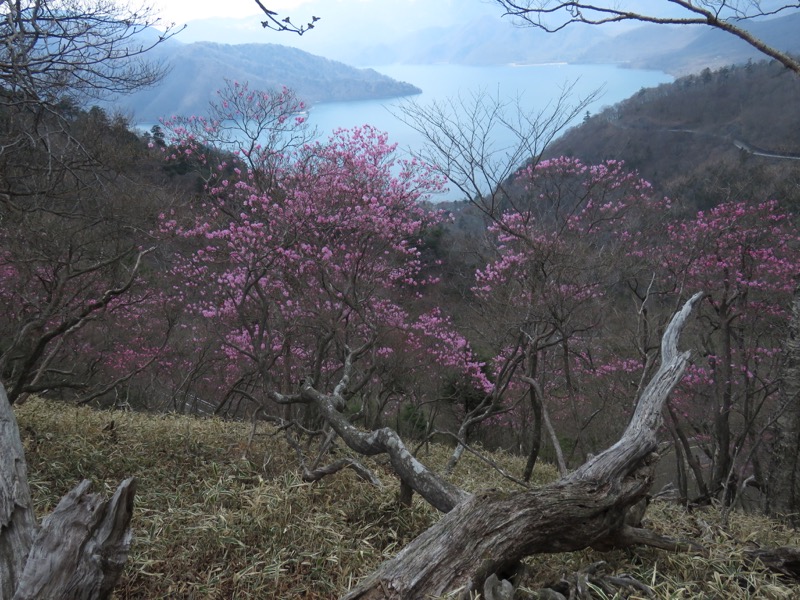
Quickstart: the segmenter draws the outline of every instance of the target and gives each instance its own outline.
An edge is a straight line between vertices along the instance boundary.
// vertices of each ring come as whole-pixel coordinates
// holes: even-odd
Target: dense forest
[[[398,503],[409,507],[417,496],[446,515],[351,591],[349,598],[383,597],[385,580],[405,586],[398,597],[483,587],[510,573],[530,554],[646,545],[669,550],[702,550],[697,544],[641,526],[654,476],[676,506],[751,510],[792,518],[797,514],[796,463],[798,413],[785,376],[797,357],[787,350],[800,251],[797,116],[791,111],[800,93],[799,78],[767,62],[706,72],[648,91],[591,116],[556,140],[582,105],[557,104],[543,122],[528,121],[536,140],[520,131],[521,153],[497,166],[484,154],[483,116],[450,137],[448,116],[423,109],[406,116],[423,124],[434,145],[427,156],[403,159],[385,134],[367,125],[315,140],[301,100],[291,88],[260,90],[230,80],[209,104],[208,117],[178,117],[139,133],[124,119],[86,102],[98,88],[125,93],[159,78],[158,66],[128,63],[130,53],[116,51],[132,25],[92,14],[81,17],[104,35],[90,37],[91,60],[65,67],[51,54],[26,64],[9,59],[0,94],[0,371],[3,411],[45,398],[65,405],[212,416],[252,422],[249,444],[267,422],[288,450],[301,480],[314,483],[349,467],[370,485],[383,485],[363,456],[387,455],[386,467],[399,478]],[[519,492],[468,491],[450,478],[464,456],[482,451],[501,449],[520,457],[518,473],[501,472]],[[24,469],[0,483],[1,515],[13,535],[34,531]],[[20,569],[13,543],[0,553],[4,592],[34,585]],[[135,486],[126,479],[108,511],[109,527],[128,525]],[[2,412],[4,460],[25,464],[12,412]],[[476,180],[492,182],[460,203],[434,204],[431,199],[447,184],[466,192]],[[428,468],[411,449],[435,442],[447,445],[445,464]],[[561,478],[540,488],[531,484],[544,459],[554,464]],[[131,537],[120,530],[97,543],[113,540],[123,563]],[[38,5],[17,18],[51,26],[60,20],[37,15]],[[44,540],[30,552],[33,565],[54,545]],[[484,565],[462,550],[469,542]],[[655,475],[656,451],[665,455]]]
[[[151,52],[151,59],[162,62],[169,70],[158,85],[111,99],[102,106],[108,110],[134,114],[137,123],[157,123],[160,118],[172,114],[205,115],[208,101],[226,79],[245,82],[256,88],[263,89],[289,87],[309,103],[353,101],[414,95],[421,93],[420,89],[410,84],[394,80],[371,69],[359,69],[296,49],[276,44],[238,44],[232,45],[201,42],[186,44],[172,42]]]
[[[585,114],[582,124],[573,128],[548,148],[546,156],[569,155],[591,162],[613,158],[623,160],[664,193],[698,208],[707,208],[724,200],[751,200],[755,196],[778,199],[788,208],[794,209],[798,200],[798,181],[800,117],[792,108],[800,95],[800,80],[780,65],[763,61],[702,72],[680,78],[671,84],[642,90],[633,97],[593,115]]]

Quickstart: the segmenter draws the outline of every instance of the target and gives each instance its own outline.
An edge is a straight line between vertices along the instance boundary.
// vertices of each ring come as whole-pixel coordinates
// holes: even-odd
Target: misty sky
[[[254,0],[151,0],[152,5],[159,11],[163,22],[187,23],[187,28],[176,38],[182,42],[209,41],[232,44],[241,43],[272,43],[294,46],[313,53],[338,59],[337,50],[343,47],[364,46],[387,43],[411,32],[432,27],[465,24],[481,18],[499,18],[502,11],[492,0],[262,0],[265,6],[280,13],[281,17],[289,15],[296,24],[307,23],[313,15],[322,18],[315,30],[303,36],[264,30],[260,24],[264,16]]]
[[[293,46],[312,53],[347,62],[361,50],[392,44],[413,32],[431,28],[464,25],[466,30],[485,19],[500,19],[503,11],[494,0],[262,0],[263,5],[283,16],[290,16],[295,24],[307,23],[313,15],[321,18],[314,30],[302,36],[265,30],[260,25],[265,16],[254,0],[144,0],[158,10],[164,23],[188,24],[176,39],[183,42],[209,41],[230,44],[253,43],[272,43]],[[688,16],[685,10],[666,0],[612,0],[615,6],[662,16]],[[605,27],[606,33],[618,33],[636,25],[629,23],[615,28]],[[763,0],[763,6],[768,8],[777,0]],[[505,20],[512,28],[512,21],[506,16]],[[429,35],[438,35],[434,30]]]
[[[466,19],[481,13],[499,16],[503,10],[492,0],[261,0],[267,8],[290,15],[300,20],[315,14],[337,24],[347,21],[362,21],[365,15],[381,23],[392,22],[403,27],[422,28],[438,20],[455,21]],[[254,0],[227,0],[223,2],[216,0],[151,0],[166,21],[184,23],[199,19],[218,18],[239,18],[262,15],[261,11]],[[683,10],[664,0],[614,0],[614,6],[635,10],[655,11],[659,14],[681,14]]]
[[[264,15],[254,0],[150,0],[166,23],[187,24],[187,28],[176,38],[182,42],[209,41],[231,44],[244,43],[272,43],[294,46],[312,53],[338,59],[343,48],[370,47],[393,42],[412,32],[431,28],[473,24],[482,19],[500,19],[503,11],[494,0],[261,0],[266,7],[279,13],[281,17],[290,16],[295,24],[307,23],[313,15],[322,18],[315,29],[303,36],[264,30],[261,25]],[[675,7],[671,3],[660,0],[626,0],[625,4],[633,8]],[[506,17],[507,24],[512,28],[512,21]]]
[[[315,12],[337,22],[346,19],[358,19],[361,14],[381,14],[402,20],[406,17],[413,19],[415,11],[427,14],[445,12],[458,13],[455,0],[269,0],[263,0],[263,4],[269,9],[294,16],[299,20]],[[153,0],[152,4],[156,7],[165,20],[183,23],[198,19],[217,18],[239,18],[264,14],[253,0],[228,0],[224,2],[217,0]],[[462,5],[471,4],[494,10],[490,3],[485,0],[458,0],[459,9]]]

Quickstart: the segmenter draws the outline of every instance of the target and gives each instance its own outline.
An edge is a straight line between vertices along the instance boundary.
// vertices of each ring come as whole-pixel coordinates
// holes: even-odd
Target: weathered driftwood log
[[[676,549],[676,542],[624,523],[627,510],[643,498],[650,488],[657,445],[656,432],[661,422],[661,409],[668,395],[681,378],[689,357],[688,352],[678,353],[677,341],[684,324],[701,295],[697,293],[673,318],[662,339],[661,366],[644,391],[629,425],[618,442],[567,476],[548,486],[510,494],[491,491],[473,495],[458,503],[433,526],[343,597],[348,600],[424,598],[462,590],[465,595],[482,590],[485,580],[492,574],[506,575],[514,571],[522,558],[533,554],[572,551],[589,547],[604,548],[643,543]]]
[[[51,515],[37,528],[29,489],[23,448],[14,415],[3,388],[0,384],[0,598],[18,600],[101,600],[109,597],[126,561],[132,538],[130,527],[136,483],[132,478],[121,482],[110,502],[90,492],[91,483],[85,480],[64,496]]]

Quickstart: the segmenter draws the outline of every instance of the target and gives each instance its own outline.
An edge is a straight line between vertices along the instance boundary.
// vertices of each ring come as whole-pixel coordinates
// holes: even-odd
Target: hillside
[[[622,64],[634,68],[660,70],[675,75],[684,75],[698,72],[705,68],[715,69],[734,64],[742,64],[750,60],[759,60],[764,56],[741,40],[724,32],[709,28],[654,25],[645,25],[593,45],[578,56],[577,61],[594,64]],[[800,13],[773,19],[747,23],[747,29],[760,39],[776,48],[795,54],[800,53],[800,36],[796,35],[800,27]]]
[[[96,411],[33,399],[15,409],[26,451],[31,486],[39,514],[51,511],[59,497],[84,477],[96,480],[101,490],[131,475],[139,480],[133,518],[134,548],[114,596],[118,599],[186,598],[323,599],[336,597],[439,518],[431,508],[418,500],[408,509],[396,503],[398,484],[379,460],[367,463],[380,477],[383,488],[371,487],[348,470],[314,483],[304,482],[292,448],[269,426],[263,424],[249,444],[249,424],[169,415],[152,415],[123,411]],[[726,524],[715,507],[690,512],[665,502],[654,502],[647,513],[652,528],[676,536],[701,540],[709,554],[673,553],[651,548],[605,552],[588,551],[533,557],[516,598],[535,598],[533,590],[600,573],[637,578],[652,589],[652,598],[707,597],[779,599],[796,598],[797,588],[780,577],[743,566],[743,541],[753,545],[798,545],[797,533],[777,522],[733,512]],[[458,466],[453,479],[470,490],[514,488],[512,483],[467,453]],[[432,444],[420,453],[421,460],[442,468],[449,449]],[[491,455],[496,464],[513,473],[521,469],[525,460],[500,454]],[[537,465],[536,480],[540,483],[554,478],[555,468]]]
[[[610,36],[600,28],[580,25],[551,34],[527,28],[512,27],[507,19],[498,18],[477,19],[464,25],[426,28],[402,38],[399,42],[374,46],[361,51],[361,56],[353,54],[352,59],[363,65],[368,56],[371,64],[435,64],[440,63],[479,66],[506,64],[541,64],[553,62],[583,63],[581,56],[586,47],[605,42]]]
[[[696,73],[707,67],[714,68],[760,59],[763,55],[744,42],[726,33],[704,27],[686,26],[643,25],[623,30],[575,24],[551,34],[528,27],[512,27],[509,20],[496,17],[482,17],[465,24],[427,28],[391,42],[364,48],[354,47],[345,55],[352,64],[432,64],[440,62],[470,65],[525,63],[569,62],[575,64],[620,64],[634,68],[658,70],[677,75]],[[747,28],[764,41],[790,53],[800,53],[800,13],[773,19],[747,23]]]
[[[796,159],[800,150],[800,113],[790,109],[800,103],[800,79],[779,65],[762,62],[738,67],[727,67],[714,72],[707,70],[652,89],[644,89],[632,97],[595,115],[585,118],[583,123],[571,129],[548,148],[546,156],[570,155],[592,163],[607,159],[623,160],[661,190],[700,206],[707,206],[721,201],[759,197],[777,197],[796,207],[800,201],[800,161]]]
[[[152,60],[164,62],[171,69],[161,83],[154,87],[117,100],[117,107],[133,115],[135,122],[152,123],[165,116],[179,115],[203,115],[216,90],[220,89],[226,79],[249,82],[251,89],[269,89],[285,86],[295,90],[300,97],[309,103],[359,100],[396,97],[421,93],[420,89],[410,84],[396,81],[371,69],[358,69],[293,48],[274,44],[251,44],[229,45],[206,42],[198,42],[190,44],[171,43],[152,51]]]

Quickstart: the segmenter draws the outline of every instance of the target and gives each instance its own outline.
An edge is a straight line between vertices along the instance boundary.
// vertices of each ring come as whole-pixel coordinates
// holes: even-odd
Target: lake
[[[461,98],[483,91],[504,100],[519,98],[520,106],[527,111],[541,111],[560,96],[563,88],[574,83],[573,94],[576,100],[602,88],[602,94],[587,109],[593,113],[633,95],[641,89],[673,81],[673,77],[662,72],[627,69],[609,65],[544,64],[479,67],[452,65],[398,65],[374,67],[374,69],[395,79],[411,83],[422,89],[424,93],[409,98],[422,105]],[[326,138],[335,128],[347,128],[368,124],[387,132],[402,153],[421,148],[423,137],[395,116],[398,105],[409,99],[390,99],[353,102],[326,103],[315,105],[309,112],[309,124],[317,127],[322,137]],[[437,196],[438,200],[458,199],[459,195],[454,192]],[[510,138],[493,140],[500,147],[507,142],[511,142]]]

